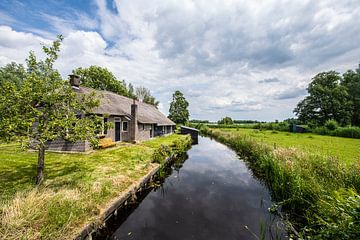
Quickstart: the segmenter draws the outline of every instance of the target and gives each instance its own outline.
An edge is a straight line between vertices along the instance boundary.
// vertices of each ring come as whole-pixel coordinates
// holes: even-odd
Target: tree
[[[19,89],[16,87],[15,83],[8,81],[2,82],[0,88],[0,138],[4,140],[11,141],[17,139],[27,139],[31,146],[38,150],[38,165],[37,170],[36,183],[39,184],[43,181],[44,173],[46,142],[60,138],[73,142],[80,140],[89,140],[93,142],[97,141],[95,131],[101,128],[100,119],[96,116],[91,114],[91,109],[99,105],[99,101],[96,97],[94,93],[87,95],[77,95],[72,89],[68,81],[63,81],[58,71],[53,69],[53,65],[58,57],[62,38],[60,35],[57,40],[49,47],[43,46],[43,50],[46,55],[46,59],[39,62],[32,51],[27,59],[28,73]]]
[[[294,110],[300,121],[306,123],[313,123],[316,125],[324,125],[327,120],[333,119],[342,125],[349,124],[351,115],[350,110],[351,105],[348,99],[348,94],[345,87],[341,85],[342,77],[336,71],[331,71],[327,72],[324,72],[317,74],[307,88],[309,95],[299,102],[297,106]]]
[[[343,74],[343,80],[340,84],[345,87],[347,91],[349,99],[351,103],[351,124],[355,126],[360,126],[360,65],[359,68],[354,71],[350,70]]]
[[[218,124],[222,124],[229,125],[233,124],[233,121],[231,117],[226,117],[222,118],[222,119],[218,121]]]
[[[132,98],[135,97],[134,88],[132,84],[130,82],[128,85],[128,90],[129,94]]]
[[[185,124],[189,119],[189,113],[188,108],[189,104],[181,92],[177,90],[173,95],[173,99],[170,105],[169,114],[169,118],[176,123],[183,124]]]
[[[150,90],[142,86],[136,88],[135,93],[136,98],[146,103],[153,105],[157,108],[159,103],[159,101],[158,101],[151,95]]]
[[[73,70],[73,74],[79,75],[81,78],[81,85],[85,86],[99,90],[105,90],[113,92],[123,96],[132,97],[123,81],[118,81],[114,74],[107,69],[97,66],[91,66],[87,68],[78,68]]]
[[[0,68],[0,84],[5,81],[13,82],[17,88],[20,88],[23,82],[26,77],[27,73],[23,65],[22,64],[18,64],[14,62],[11,63],[6,65]]]

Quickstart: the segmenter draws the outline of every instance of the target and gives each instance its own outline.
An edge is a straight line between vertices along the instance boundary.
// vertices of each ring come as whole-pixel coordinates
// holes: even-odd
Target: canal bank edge
[[[105,225],[106,221],[114,215],[116,215],[118,210],[122,207],[127,205],[128,201],[131,200],[136,193],[141,191],[149,185],[157,174],[160,172],[163,167],[169,167],[177,157],[185,153],[191,146],[192,141],[189,135],[182,141],[175,141],[171,148],[172,149],[165,149],[168,151],[161,151],[163,156],[163,160],[160,164],[149,170],[147,174],[127,188],[126,190],[120,193],[120,195],[110,202],[103,213],[101,213],[97,219],[91,223],[86,225],[79,233],[74,239],[78,240],[87,239],[92,239],[92,234],[96,233],[100,229]],[[154,154],[153,161],[159,157],[158,152],[160,151],[155,151]],[[159,150],[163,149],[165,146],[161,146]]]

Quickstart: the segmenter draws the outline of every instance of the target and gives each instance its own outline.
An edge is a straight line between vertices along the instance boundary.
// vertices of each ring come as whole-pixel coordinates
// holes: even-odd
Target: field
[[[156,167],[157,163],[152,163],[154,151],[162,145],[172,145],[176,142],[189,140],[183,136],[173,134],[169,136],[154,139],[138,144],[120,144],[116,147],[97,151],[87,154],[46,153],[45,162],[45,180],[41,187],[34,187],[37,161],[37,152],[22,151],[17,144],[0,144],[0,150],[0,235],[5,239],[41,239],[72,239],[81,228],[86,224],[93,221],[110,201],[152,169]]]
[[[293,133],[273,131],[264,130],[248,129],[241,128],[237,129],[231,128],[225,128],[220,131],[230,132],[236,135],[240,135],[251,138],[259,142],[265,143],[276,147],[295,148],[308,153],[314,153],[326,156],[335,157],[347,164],[357,162],[355,161],[360,161],[360,140],[356,139],[337,137],[319,135],[308,133]]]

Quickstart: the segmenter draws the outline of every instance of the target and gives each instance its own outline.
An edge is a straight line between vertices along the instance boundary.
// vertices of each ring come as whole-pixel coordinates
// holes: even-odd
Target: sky
[[[160,110],[167,115],[173,92],[179,89],[189,101],[190,119],[206,119],[214,121],[226,116],[236,119],[250,119],[266,121],[281,120],[294,116],[293,110],[297,103],[307,95],[306,86],[317,73],[332,70],[342,73],[349,69],[356,69],[360,61],[360,0],[331,1],[327,0],[312,1],[308,0],[218,0],[120,0],[116,1],[104,0],[34,0],[30,1],[0,0],[0,67],[12,62],[24,63],[29,51],[33,50],[40,57],[44,56],[41,50],[42,45],[50,44],[59,33],[65,37],[61,47],[60,57],[55,65],[65,80],[74,68],[95,65],[108,68],[118,78],[134,85],[147,87],[160,102]]]

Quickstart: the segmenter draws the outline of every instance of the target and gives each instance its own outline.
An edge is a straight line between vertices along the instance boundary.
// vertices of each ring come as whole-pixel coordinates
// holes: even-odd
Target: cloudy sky
[[[191,118],[217,120],[223,116],[229,116],[238,119],[279,120],[294,116],[292,111],[298,101],[306,95],[306,86],[316,73],[329,70],[343,71],[356,68],[360,60],[360,0],[327,1],[285,0],[280,1],[272,0],[198,0],[128,0],[108,1],[104,0],[80,1],[35,0],[31,1],[0,0],[0,66],[15,61],[23,64],[29,50],[33,50],[41,56],[41,44],[49,44],[59,34],[65,35],[60,56],[56,66],[65,79],[74,68],[96,65],[108,68],[118,77],[134,84],[148,87],[156,98],[161,101],[160,110],[167,114],[172,93],[177,89],[182,91],[189,102]]]

